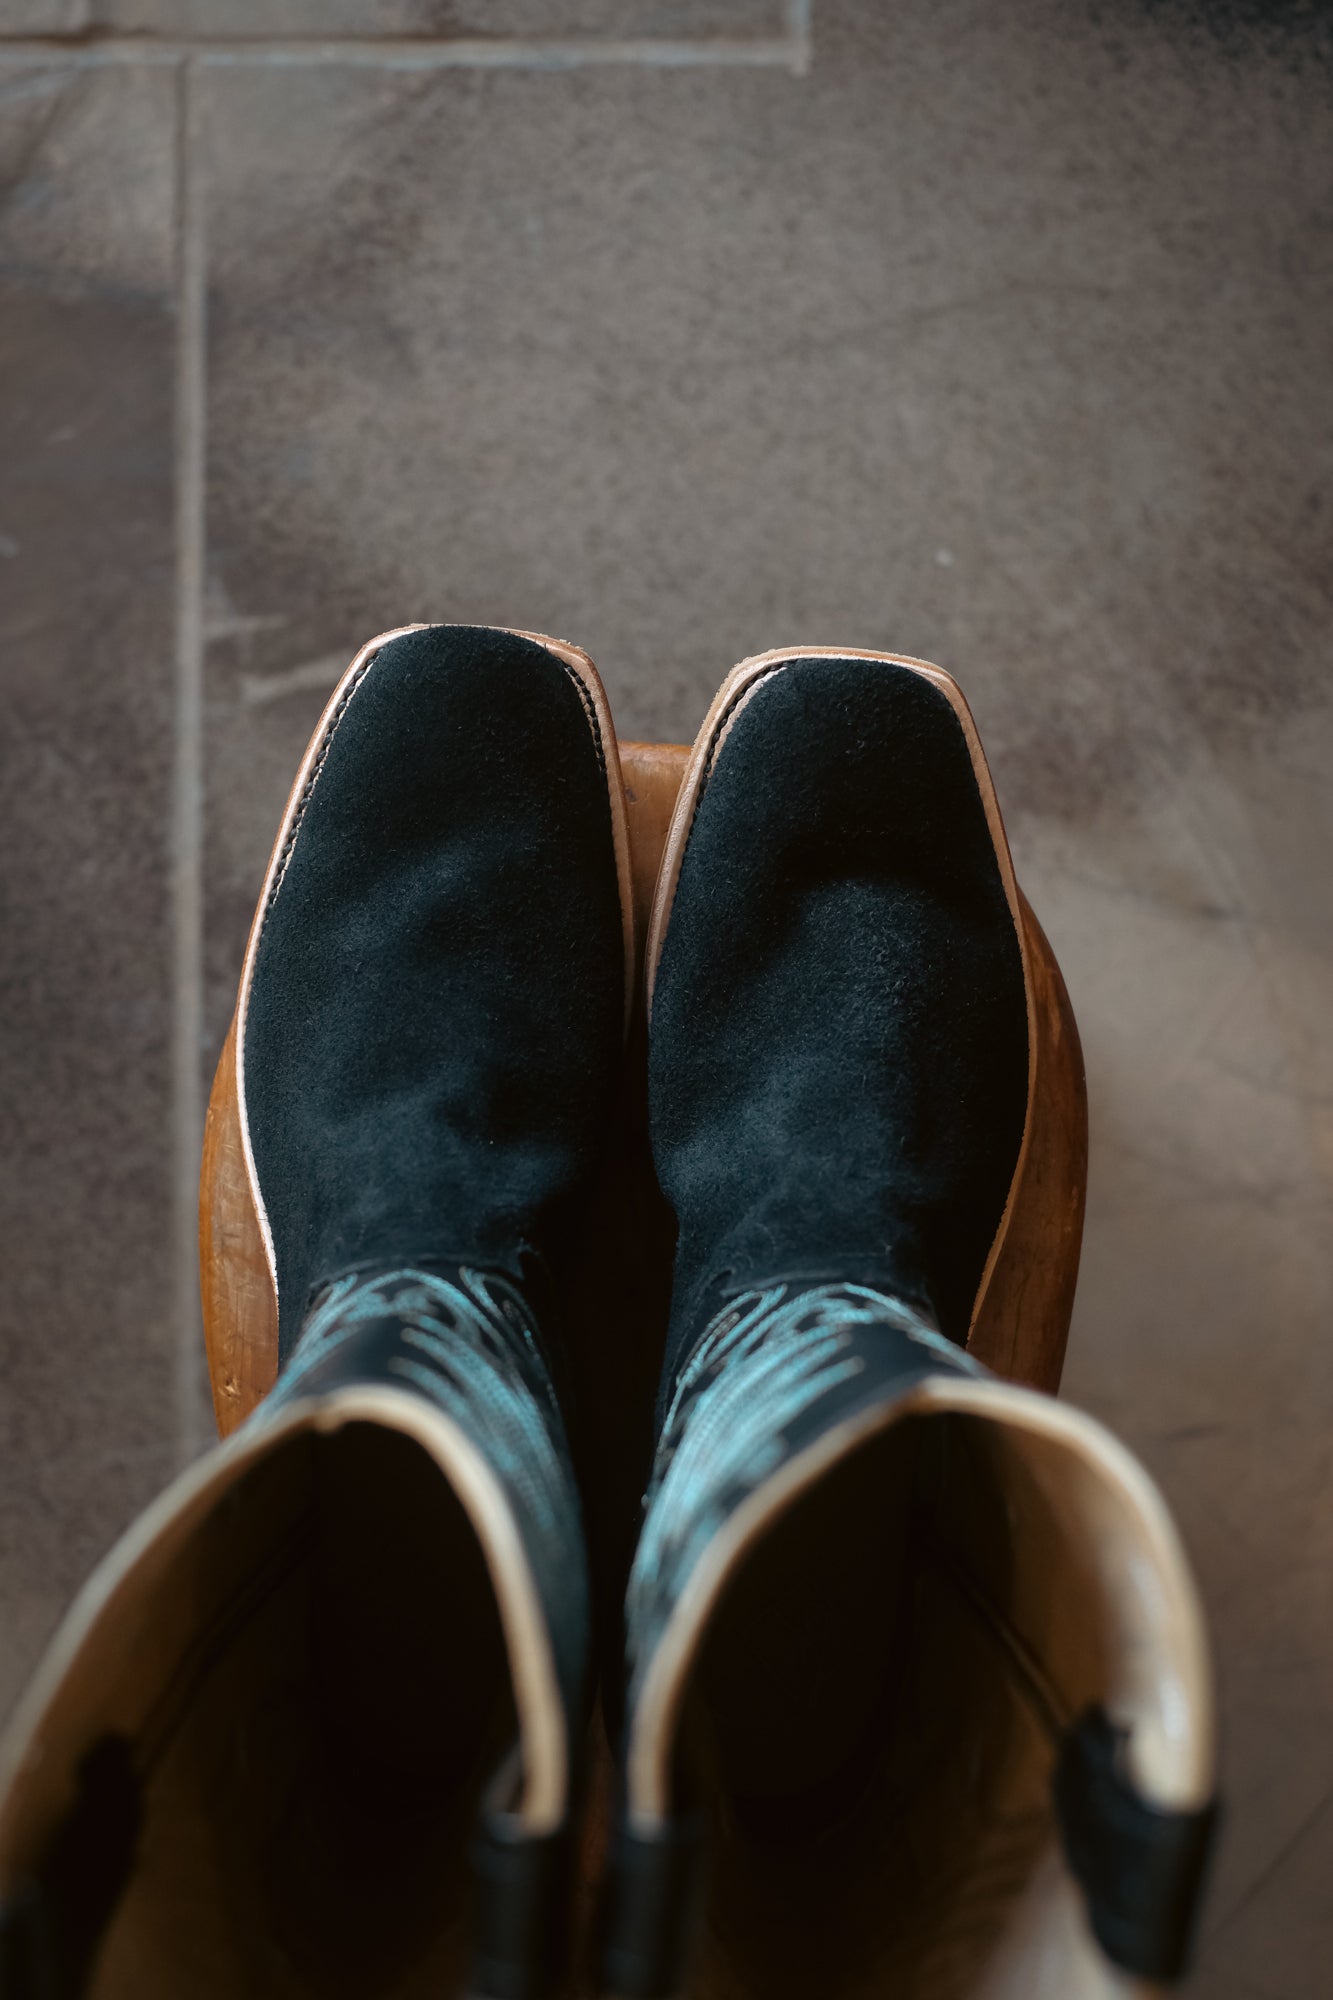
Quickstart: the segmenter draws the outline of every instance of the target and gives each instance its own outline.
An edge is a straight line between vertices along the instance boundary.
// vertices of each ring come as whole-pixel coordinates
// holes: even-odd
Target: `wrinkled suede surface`
[[[779,1279],[858,1281],[922,1305],[950,1338],[961,1342],[1016,1165],[1027,1104],[1027,1027],[1021,954],[963,732],[944,694],[917,673],[890,663],[800,658],[769,677],[738,713],[697,806],[658,969],[650,1033],[651,1129],[655,1168],[680,1224],[663,1396],[722,1296]]]
[[[539,644],[486,628],[441,626],[406,635],[382,646],[344,705],[298,823],[286,868],[264,921],[245,1027],[245,1094],[256,1167],[276,1246],[282,1356],[291,1352],[314,1284],[354,1265],[434,1258],[517,1273],[522,1245],[548,1252],[598,1159],[620,1063],[624,957],[608,788],[594,719],[575,677]]]

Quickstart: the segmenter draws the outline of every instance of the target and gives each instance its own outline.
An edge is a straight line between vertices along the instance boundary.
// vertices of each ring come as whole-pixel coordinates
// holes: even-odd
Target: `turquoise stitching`
[[[859,1284],[842,1283],[803,1288],[785,1282],[735,1298],[708,1326],[677,1381],[665,1417],[644,1508],[644,1520],[626,1596],[626,1622],[632,1704],[672,1609],[704,1551],[731,1514],[793,1455],[854,1408],[892,1398],[925,1370],[983,1376],[988,1372],[903,1302]]]
[[[575,1692],[586,1644],[587,1580],[580,1506],[561,1413],[543,1348],[523,1293],[501,1275],[461,1266],[454,1277],[411,1267],[372,1274],[350,1273],[332,1282],[319,1298],[279,1382],[252,1422],[272,1422],[293,1404],[322,1394],[320,1371],[334,1356],[342,1356],[337,1387],[397,1385],[432,1402],[471,1439],[507,1491],[540,1589],[569,1697]],[[356,1343],[369,1337],[363,1366],[356,1366]]]

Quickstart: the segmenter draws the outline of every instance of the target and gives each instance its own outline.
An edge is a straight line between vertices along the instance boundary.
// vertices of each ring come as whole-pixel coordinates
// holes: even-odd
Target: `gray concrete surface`
[[[0,1702],[8,1700],[93,1557],[207,1432],[189,1266],[197,1126],[275,816],[325,692],[362,637],[417,616],[526,624],[577,639],[600,661],[624,735],[688,737],[734,658],[782,641],[892,645],[950,666],[975,704],[1025,883],[1066,969],[1088,1054],[1093,1146],[1087,1243],[1065,1389],[1124,1434],[1164,1484],[1195,1556],[1217,1635],[1230,1811],[1193,1994],[1212,2000],[1315,2000],[1333,1947],[1333,1477],[1330,1473],[1330,1184],[1333,1179],[1330,445],[1333,441],[1333,53],[1319,8],[1069,0],[623,4],[315,5],[237,0],[0,1],[0,673],[4,674],[0,1156]]]

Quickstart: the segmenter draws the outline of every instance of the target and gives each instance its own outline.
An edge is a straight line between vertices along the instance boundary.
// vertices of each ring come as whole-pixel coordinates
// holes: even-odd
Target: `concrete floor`
[[[1196,1558],[1217,1634],[1230,1810],[1193,1995],[1219,2000],[1315,2000],[1333,1950],[1333,1512],[1329,1226],[1333,1155],[1330,444],[1333,439],[1333,40],[1322,8],[1176,0],[813,0],[387,0],[0,0],[0,821],[4,930],[0,1094],[0,1706],[9,1702],[71,1592],[125,1521],[207,1437],[192,1250],[199,1119],[273,825],[323,695],[362,637],[418,616],[526,624],[579,640],[602,665],[624,735],[688,737],[734,658],[785,640],[893,646],[949,665],[968,689],[991,756],[1021,876],[1066,968],[1088,1055],[1093,1145],[1087,1244],[1065,1388],[1128,1438],[1166,1487]]]

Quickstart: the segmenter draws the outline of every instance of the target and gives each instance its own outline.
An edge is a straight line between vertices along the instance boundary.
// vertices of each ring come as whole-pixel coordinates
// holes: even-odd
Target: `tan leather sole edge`
[[[1045,935],[1016,881],[998,802],[972,714],[958,686],[945,671],[907,656],[861,649],[810,646],[777,649],[741,662],[723,681],[689,757],[666,839],[646,944],[644,979],[648,1008],[693,817],[715,758],[741,710],[763,681],[792,660],[806,657],[867,659],[906,667],[932,682],[947,697],[964,732],[1020,943],[1026,987],[1029,1037],[1028,1103],[1019,1158],[970,1317],[967,1350],[1005,1378],[1054,1392],[1059,1387],[1076,1283],[1086,1193],[1087,1105],[1081,1046],[1065,983]]]
[[[271,1243],[249,1145],[245,1116],[243,1024],[265,908],[283,867],[283,848],[299,808],[300,799],[341,707],[380,648],[394,638],[423,627],[419,624],[387,630],[361,648],[331,694],[305,752],[284,809],[249,932],[236,1005],[216,1071],[205,1119],[199,1199],[201,1305],[215,1415],[220,1434],[227,1437],[273,1387],[278,1360],[278,1305]],[[551,652],[579,682],[595,714],[605,761],[622,910],[626,1033],[634,1004],[637,961],[636,899],[627,803],[609,703],[593,662],[580,649],[542,634],[519,632]]]

